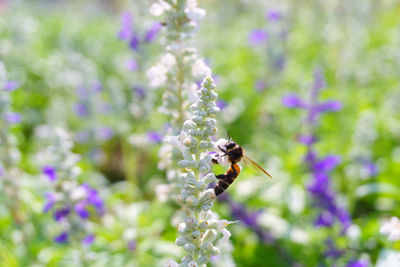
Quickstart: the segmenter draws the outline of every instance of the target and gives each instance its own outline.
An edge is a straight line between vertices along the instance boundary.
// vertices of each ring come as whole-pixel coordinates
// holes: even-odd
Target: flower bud
[[[214,119],[207,119],[205,123],[206,126],[209,127],[214,127],[216,124],[216,120]]]
[[[190,243],[186,243],[184,246],[184,249],[189,253],[193,252],[196,248],[196,246]]]
[[[214,241],[217,236],[217,232],[214,230],[212,229],[208,229],[210,230],[207,230],[205,234],[203,236],[202,240],[203,244],[205,242],[207,242],[205,243]]]
[[[192,129],[196,127],[196,124],[191,120],[186,120],[183,125],[183,129],[187,131],[188,130]]]
[[[206,141],[201,141],[199,145],[199,149],[206,149],[210,146],[208,146],[208,142]]]
[[[208,113],[211,117],[212,116],[216,115],[220,110],[218,107],[214,107],[210,109],[209,108]]]
[[[211,255],[215,256],[220,254],[220,249],[216,247],[213,247],[213,248],[210,252]]]
[[[204,117],[198,116],[192,116],[192,118],[191,118],[193,122],[194,122],[198,125],[202,125],[204,122]]]
[[[217,179],[216,178],[214,174],[215,173],[210,173],[208,174],[201,179],[201,181],[205,183],[205,184],[209,184],[213,182],[216,182]]]
[[[188,263],[188,267],[198,267],[198,264],[194,261],[192,261]]]
[[[192,206],[198,206],[199,204],[200,203],[198,199],[193,196],[190,196],[186,198],[186,201],[187,205]]]
[[[184,238],[182,237],[178,237],[175,241],[175,244],[179,246],[183,246],[189,242]]]
[[[208,257],[206,255],[202,255],[198,260],[198,264],[207,264],[209,261]]]
[[[182,161],[179,161],[178,166],[181,168],[191,168],[196,166],[197,165],[195,161],[184,160],[180,160]]]

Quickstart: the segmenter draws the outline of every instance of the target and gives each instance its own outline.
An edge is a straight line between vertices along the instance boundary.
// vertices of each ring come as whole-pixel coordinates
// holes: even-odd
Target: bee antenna
[[[232,137],[230,136],[228,132],[227,131],[228,142],[232,141]]]

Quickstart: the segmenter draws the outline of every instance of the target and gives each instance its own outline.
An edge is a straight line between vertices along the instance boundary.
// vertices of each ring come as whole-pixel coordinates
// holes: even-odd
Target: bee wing
[[[258,164],[248,157],[249,156],[244,155],[243,157],[243,161],[245,164],[246,165],[252,167],[256,170],[261,172],[267,176],[272,179],[272,176],[263,168]]]

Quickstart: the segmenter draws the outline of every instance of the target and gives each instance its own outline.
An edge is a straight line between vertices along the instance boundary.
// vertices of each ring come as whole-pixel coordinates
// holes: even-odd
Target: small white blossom
[[[222,241],[223,242],[227,242],[229,239],[231,235],[231,233],[225,228],[230,224],[238,222],[236,221],[218,220],[212,219],[208,221],[208,224],[212,227],[216,228],[219,232],[220,231],[223,236]]]
[[[186,4],[185,12],[187,16],[190,20],[197,21],[204,18],[206,14],[206,12],[204,9],[198,8],[198,4],[197,0],[188,0]]]
[[[175,56],[170,53],[167,53],[163,55],[161,59],[161,63],[167,67],[168,68],[170,68],[177,64]]]
[[[158,65],[151,67],[147,72],[147,76],[150,82],[150,86],[153,87],[157,87],[163,85],[167,80],[167,68],[162,64],[158,64]]]
[[[165,266],[168,267],[179,267],[179,265],[176,261],[172,260],[169,260]]]
[[[380,233],[388,236],[388,240],[392,241],[396,241],[400,240],[400,222],[399,218],[395,217],[392,217],[389,222],[384,223],[380,230]]]
[[[81,186],[75,188],[71,191],[70,198],[75,201],[86,198],[87,194],[87,190]]]
[[[171,189],[171,186],[168,184],[159,184],[155,186],[155,191],[157,198],[160,202],[166,202],[168,200]]]
[[[211,75],[211,70],[205,63],[203,59],[197,59],[194,63],[192,68],[192,72],[193,76],[198,77],[204,76],[208,76]]]
[[[224,166],[228,166],[231,164],[228,160],[228,157],[224,154],[226,153],[221,150],[222,147],[224,149],[225,144],[226,146],[227,140],[222,138],[213,143],[216,145],[214,146],[215,152],[218,154],[214,157],[218,162],[218,163]]]
[[[152,4],[149,10],[150,14],[156,16],[161,16],[163,14],[164,10],[164,9],[159,3],[156,3]]]

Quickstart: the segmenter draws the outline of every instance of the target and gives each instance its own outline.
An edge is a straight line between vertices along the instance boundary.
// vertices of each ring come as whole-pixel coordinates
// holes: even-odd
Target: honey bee
[[[221,139],[225,143],[221,145],[217,144],[219,150],[216,157],[212,159],[212,163],[217,164],[223,164],[230,163],[230,168],[223,174],[217,175],[218,182],[214,188],[214,191],[217,196],[225,191],[233,182],[238,176],[241,170],[238,164],[243,159],[244,164],[251,167],[261,172],[270,178],[273,178],[267,171],[254,161],[244,154],[243,148],[235,142],[230,138],[227,140]]]

